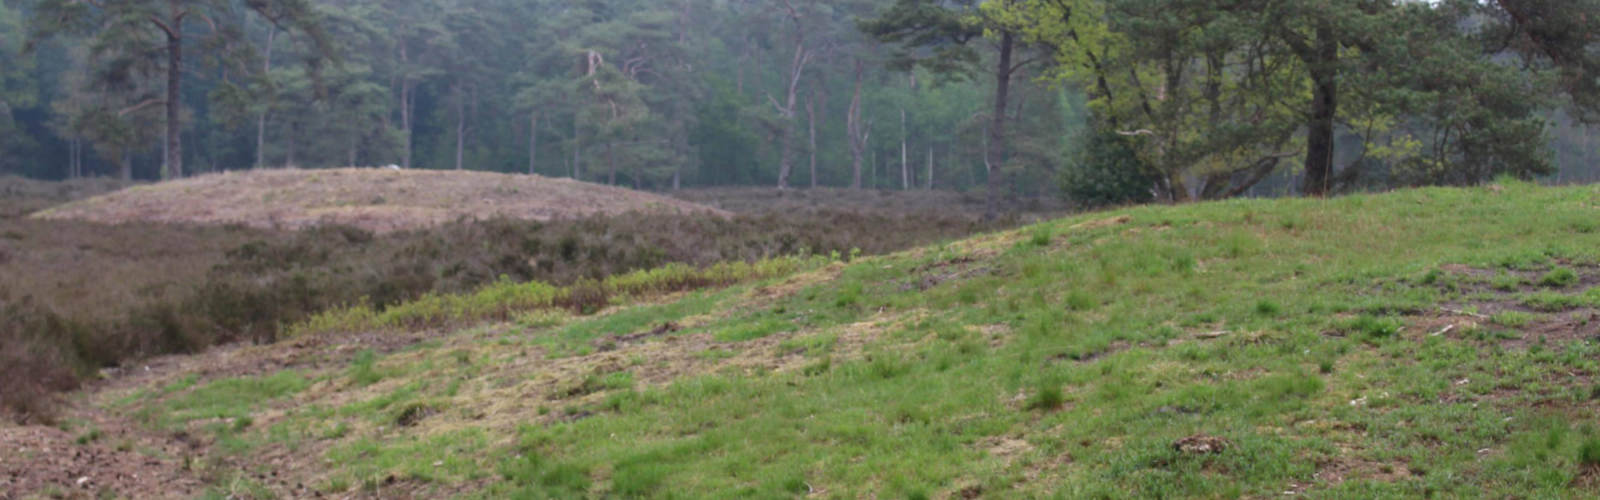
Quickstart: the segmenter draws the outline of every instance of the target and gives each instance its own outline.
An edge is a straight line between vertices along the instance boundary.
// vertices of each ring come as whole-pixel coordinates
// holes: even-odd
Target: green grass
[[[315,458],[334,474],[327,490],[357,489],[389,474],[422,484],[474,485],[466,498],[799,498],[959,498],[962,491],[982,491],[982,498],[1274,498],[1298,484],[1310,498],[1596,498],[1578,479],[1600,460],[1594,432],[1583,427],[1596,419],[1593,380],[1572,378],[1600,373],[1600,344],[1578,341],[1537,342],[1524,329],[1591,302],[1592,292],[1576,290],[1586,264],[1600,258],[1600,233],[1574,230],[1600,200],[1597,188],[1544,188],[1511,182],[1498,194],[1476,189],[1426,189],[1324,200],[1239,200],[1195,205],[1139,207],[1054,221],[991,238],[857,261],[791,294],[766,297],[743,288],[689,294],[674,302],[619,308],[603,316],[571,318],[558,328],[525,332],[534,344],[577,346],[696,315],[707,321],[656,341],[663,350],[691,335],[715,349],[682,357],[717,368],[663,375],[645,349],[540,357],[539,351],[487,343],[470,364],[452,361],[457,344],[421,348],[415,362],[367,386],[347,384],[334,410],[302,412],[286,419],[336,442]],[[1525,283],[1449,272],[1453,265],[1538,276],[1572,268],[1578,280],[1522,295],[1462,292],[1485,283]],[[1434,335],[1444,307],[1500,312],[1474,329],[1462,315],[1452,333]],[[1190,456],[1173,448],[1175,440],[1198,433],[1227,440],[1222,453]],[[920,289],[924,273],[942,263],[992,269]],[[415,427],[396,427],[395,418],[419,403],[438,410]],[[1338,464],[1350,465],[1344,482],[1318,481],[1318,472]],[[729,366],[729,350],[771,360]],[[1076,225],[1126,215],[1128,223]],[[240,433],[267,434],[260,423]],[[1520,303],[1540,314],[1507,310]]]
[[[152,408],[159,411],[165,422],[179,423],[203,419],[244,419],[267,403],[299,392],[310,386],[311,381],[297,371],[282,371],[269,376],[225,379],[194,387],[192,391],[177,394]]]

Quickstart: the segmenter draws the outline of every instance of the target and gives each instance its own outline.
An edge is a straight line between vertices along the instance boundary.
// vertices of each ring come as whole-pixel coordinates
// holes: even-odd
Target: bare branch
[[[165,103],[166,99],[156,98],[151,98],[130,107],[121,110],[116,113],[119,118],[129,113],[131,113],[154,104]]]
[[[153,15],[148,18],[151,21],[163,30],[171,40],[181,39],[181,34],[177,32],[165,22],[159,18]]]

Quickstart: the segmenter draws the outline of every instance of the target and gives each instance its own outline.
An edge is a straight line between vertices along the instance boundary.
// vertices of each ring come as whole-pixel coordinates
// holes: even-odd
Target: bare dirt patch
[[[485,219],[498,216],[520,219],[544,220],[592,215],[612,215],[630,212],[727,215],[719,210],[686,201],[647,193],[565,179],[479,172],[365,169],[346,168],[319,170],[265,170],[207,175],[167,183],[139,186],[46,210],[33,217],[51,219],[76,219],[107,223],[139,221],[241,224],[255,227],[295,229],[325,223],[350,225],[380,233],[425,227],[465,218]]]
[[[1352,481],[1394,482],[1411,478],[1413,474],[1405,464],[1394,464],[1379,462],[1357,457],[1339,457],[1318,463],[1318,470],[1313,476],[1320,485],[1332,486]]]
[[[1498,344],[1512,348],[1526,348],[1534,345],[1557,344],[1600,340],[1600,310],[1585,304],[1583,300],[1570,300],[1600,285],[1600,269],[1592,266],[1572,266],[1566,262],[1559,262],[1547,269],[1533,270],[1487,269],[1455,264],[1439,267],[1455,279],[1434,286],[1455,296],[1432,310],[1411,312],[1405,335],[1461,338],[1481,327],[1503,328],[1514,331],[1515,335],[1499,339]],[[1557,266],[1575,270],[1576,281],[1566,286],[1551,287],[1538,284],[1540,279]],[[1528,319],[1524,324],[1501,325],[1497,314],[1519,314]],[[1560,300],[1549,303],[1536,302],[1540,297],[1553,297]],[[1499,279],[1503,284],[1497,287],[1491,283]],[[1518,283],[1509,288],[1503,283]]]
[[[192,498],[204,490],[203,482],[183,466],[183,458],[188,452],[187,447],[174,441],[143,433],[98,414],[78,413],[73,417],[86,419],[87,424],[75,434],[57,428],[40,426],[0,427],[0,500],[14,500],[36,495],[53,498],[106,498],[110,495],[129,498]]]
[[[922,292],[950,281],[959,281],[976,277],[997,274],[997,270],[990,266],[984,265],[978,260],[968,256],[963,256],[916,267],[909,272],[910,277],[900,285],[901,292],[915,289]]]

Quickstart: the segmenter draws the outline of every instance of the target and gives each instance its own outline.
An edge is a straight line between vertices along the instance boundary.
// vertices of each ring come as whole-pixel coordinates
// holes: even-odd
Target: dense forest
[[[1416,1],[1064,0],[7,0],[0,7],[0,172],[43,178],[94,176],[159,179],[236,169],[370,165],[534,173],[655,189],[731,185],[863,187],[885,189],[992,189],[991,196],[1061,194],[1086,204],[1331,192],[1423,184],[1469,184],[1504,174],[1566,182],[1599,180],[1600,139],[1584,121],[1594,117],[1600,62],[1589,46],[1600,29],[1593,0]]]

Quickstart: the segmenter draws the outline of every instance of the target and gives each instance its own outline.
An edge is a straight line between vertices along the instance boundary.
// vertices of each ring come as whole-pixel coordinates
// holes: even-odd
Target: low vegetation
[[[935,215],[829,210],[788,214],[738,215],[726,217],[635,213],[542,221],[497,218],[448,222],[435,227],[379,234],[351,226],[323,225],[296,231],[277,231],[237,225],[134,223],[109,225],[83,221],[0,218],[0,304],[7,316],[0,324],[0,348],[6,359],[27,360],[0,365],[7,389],[0,397],[0,408],[32,419],[47,418],[50,394],[125,360],[159,354],[196,352],[222,341],[272,342],[286,328],[332,307],[358,306],[345,312],[396,318],[408,313],[387,311],[393,305],[425,297],[437,305],[455,307],[448,299],[486,286],[520,290],[522,286],[576,287],[577,294],[563,298],[579,313],[603,307],[618,291],[600,283],[622,283],[622,294],[632,293],[618,275],[692,281],[705,272],[714,283],[730,282],[717,274],[762,262],[781,263],[794,256],[873,255],[1018,224],[1016,217],[985,224],[968,214]],[[38,206],[98,191],[25,182],[5,204]],[[679,289],[696,288],[698,282],[678,282]],[[492,306],[503,314],[510,306]]]
[[[8,219],[20,217],[53,206],[71,201],[107,193],[127,187],[130,183],[103,178],[87,179],[79,179],[63,182],[43,181],[9,175],[0,175],[0,199],[5,201],[0,207],[0,219]]]
[[[743,187],[685,189],[669,192],[673,197],[740,214],[758,215],[815,212],[834,212],[846,209],[856,212],[908,216],[925,216],[936,214],[945,216],[964,215],[975,218],[983,216],[985,199],[981,194],[944,190],[913,190],[901,191],[870,189],[819,188],[781,191],[770,188]],[[1074,210],[1072,205],[1059,199],[1050,197],[1019,197],[1005,200],[1006,212],[1024,214],[1024,218],[1038,218],[1065,214]]]
[[[567,286],[554,286],[538,281],[520,283],[501,280],[467,294],[448,294],[430,293],[388,308],[376,308],[366,303],[332,309],[315,315],[287,330],[290,337],[327,333],[434,328],[494,321],[504,322],[550,310],[563,310],[574,314],[592,315],[622,300],[657,298],[672,293],[685,292],[789,275],[799,269],[816,264],[800,257],[781,257],[749,263],[738,261],[718,264],[702,269],[682,264],[672,264],[658,268],[611,276],[601,280],[583,280]]]
[[[212,442],[194,460],[197,470],[246,470],[289,451],[257,482],[211,481],[213,494],[466,498],[1260,498],[1293,495],[1315,498],[1592,498],[1600,477],[1596,451],[1600,346],[1594,286],[1600,279],[1600,234],[1584,229],[1600,190],[1509,184],[1502,189],[1428,189],[1326,200],[1241,201],[1173,207],[1143,207],[1070,218],[1012,231],[784,273],[659,300],[626,302],[591,316],[556,314],[505,321],[498,314],[385,332],[382,337],[422,335],[419,343],[351,354],[346,332],[322,332],[225,358],[260,369],[216,375],[182,368],[98,392],[90,399],[117,415],[169,415],[148,424],[166,436],[178,431]],[[1506,274],[1526,278],[1512,291],[1496,287]],[[1527,296],[1570,296],[1529,307]],[[1564,268],[1562,286],[1539,284]]]

